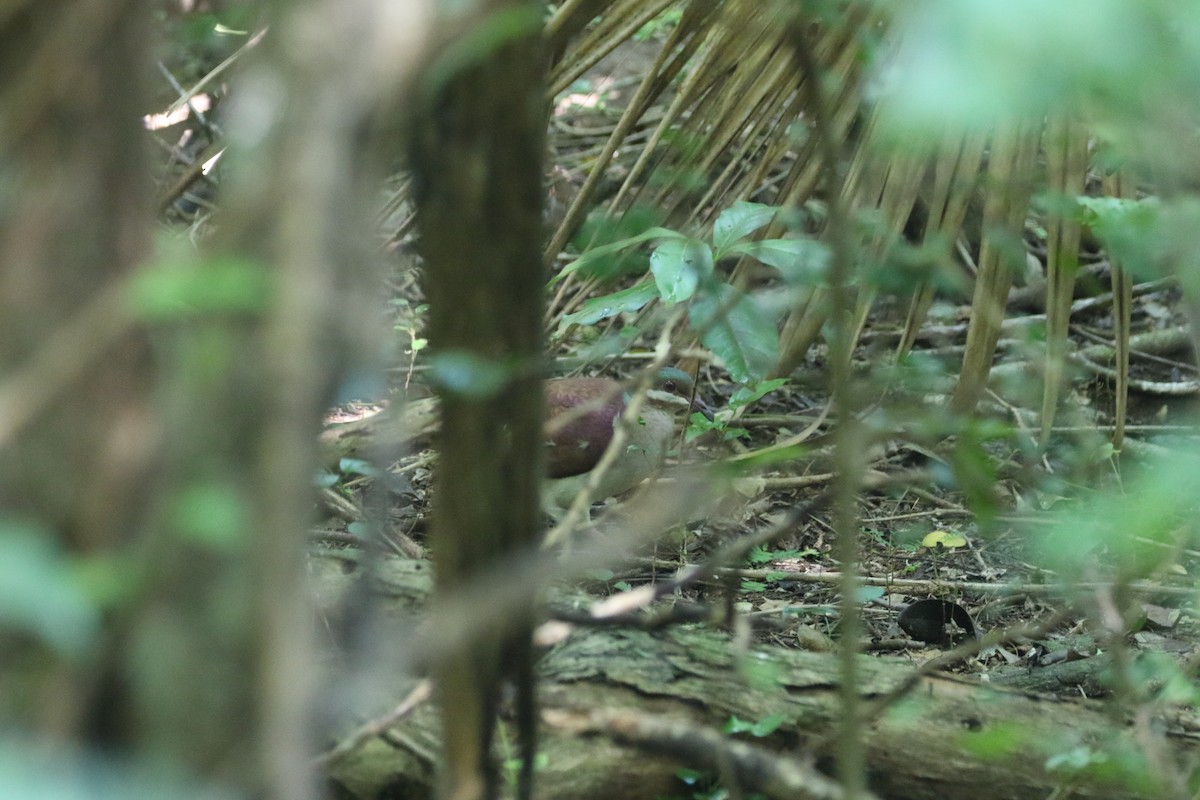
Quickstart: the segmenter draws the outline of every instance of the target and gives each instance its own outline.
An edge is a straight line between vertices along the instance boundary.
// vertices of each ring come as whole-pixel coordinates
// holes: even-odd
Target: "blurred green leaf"
[[[1071,749],[1046,758],[1045,766],[1048,771],[1060,771],[1077,772],[1098,764],[1103,764],[1108,761],[1108,757],[1105,753],[1094,750],[1084,745],[1080,745]]]
[[[725,422],[718,420],[709,420],[701,412],[694,412],[689,418],[687,430],[685,434],[685,441],[691,441],[711,431],[715,430],[724,431],[725,427]]]
[[[107,760],[96,753],[77,752],[66,746],[47,747],[9,739],[0,742],[0,797],[45,800],[159,800],[166,797],[175,800],[232,800],[241,796],[227,789],[190,783],[168,764],[145,762],[139,765],[126,761]]]
[[[1055,506],[1050,527],[1031,539],[1034,560],[1040,565],[1057,572],[1060,579],[1068,583],[1082,579],[1094,569],[1097,556],[1119,571],[1118,579],[1131,580],[1150,574],[1177,547],[1180,537],[1195,536],[1197,524],[1192,506],[1200,491],[1200,459],[1188,452],[1175,452],[1145,466],[1137,476],[1125,479],[1125,492],[1096,492],[1084,503],[1062,503]]]
[[[573,262],[565,267],[550,280],[550,285],[554,285],[570,274],[585,269],[602,258],[619,252],[640,243],[656,239],[664,239],[668,240],[684,238],[683,234],[660,227],[655,227],[634,236],[590,249]]]
[[[827,275],[831,258],[830,250],[825,243],[808,239],[771,239],[737,245],[730,250],[735,253],[743,253],[777,270],[786,283],[793,286],[823,286],[827,284]]]
[[[730,398],[729,407],[735,409],[756,402],[767,394],[787,383],[787,378],[780,378],[761,382],[753,386],[743,386],[738,388]]]
[[[492,360],[482,358],[472,353],[464,351],[448,351],[439,353],[431,358],[429,364],[429,378],[431,383],[444,391],[472,399],[483,399],[493,396],[503,388],[510,378],[510,369]]]
[[[1113,257],[1121,262],[1124,267],[1143,277],[1153,275],[1156,258],[1155,251],[1165,244],[1160,228],[1164,222],[1164,207],[1157,197],[1150,197],[1140,200],[1132,200],[1109,197],[1078,197],[1081,220],[1101,239]]]
[[[659,225],[664,214],[661,210],[642,203],[636,203],[618,216],[610,216],[603,209],[598,209],[588,216],[578,232],[572,239],[573,248],[586,259],[583,264],[567,266],[581,277],[607,283],[629,274],[644,274],[648,267],[648,255],[635,248],[620,247],[595,253],[597,249],[616,243],[631,241]]]
[[[97,607],[84,591],[70,562],[51,532],[31,523],[4,518],[0,523],[0,626],[33,634],[63,655],[78,656],[93,643],[99,631],[100,619]]]
[[[715,284],[712,290],[695,299],[689,311],[691,326],[701,333],[702,342],[722,360],[734,381],[744,384],[763,380],[778,360],[778,338],[774,318],[760,309],[753,298],[726,284]]]
[[[628,288],[602,297],[593,298],[583,303],[578,311],[564,316],[560,324],[560,329],[570,325],[591,325],[622,313],[636,312],[659,296],[659,290],[654,282],[644,281]]]
[[[722,211],[715,221],[713,227],[713,248],[718,259],[729,253],[731,248],[737,241],[750,235],[769,224],[779,212],[778,207],[738,200],[733,206]]]
[[[734,716],[723,726],[723,731],[728,734],[747,733],[758,738],[763,738],[775,732],[781,726],[785,719],[782,715],[772,714],[758,721],[747,721]]]
[[[858,603],[865,603],[881,598],[885,593],[885,588],[877,586],[859,586],[856,591],[856,599]]]
[[[1155,700],[1160,703],[1172,706],[1196,706],[1200,701],[1200,687],[1180,664],[1169,655],[1145,650],[1130,665],[1130,679],[1133,685],[1144,687],[1154,687]]]
[[[171,510],[172,521],[181,535],[186,539],[218,551],[236,551],[246,544],[249,531],[249,511],[240,491],[233,485],[217,480],[205,481],[201,480],[186,488],[176,497]]]
[[[1197,62],[1186,46],[1194,37],[1195,13],[1179,11],[1178,4],[1153,0],[1059,0],[1049,3],[1033,0],[937,0],[923,4],[910,18],[898,55],[877,87],[886,108],[885,123],[898,134],[913,134],[912,128],[939,129],[948,122],[970,127],[989,125],[998,117],[1040,116],[1053,107],[1072,107],[1085,98],[1095,97],[1111,109],[1120,105],[1131,111],[1143,107],[1147,95],[1174,81],[1191,82],[1180,73]]]
[[[100,609],[111,609],[119,606],[135,596],[146,566],[132,555],[109,553],[101,553],[77,559],[72,565],[74,580],[87,597]]]
[[[711,276],[713,272],[713,253],[707,245],[697,240],[681,238],[668,240],[658,245],[650,257],[650,268],[662,299],[670,305],[692,298],[701,281]]]
[[[370,462],[362,459],[350,458],[342,458],[339,462],[339,471],[345,475],[359,475],[367,477],[377,477],[383,473],[380,469]]]
[[[261,263],[233,256],[202,261],[162,264],[138,276],[131,288],[131,300],[136,311],[143,319],[153,322],[169,322],[216,314],[240,313],[253,314],[261,312],[265,308],[269,295],[270,283],[268,274]]]

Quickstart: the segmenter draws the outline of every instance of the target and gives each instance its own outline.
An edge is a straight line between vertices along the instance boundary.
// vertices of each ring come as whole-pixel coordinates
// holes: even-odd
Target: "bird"
[[[547,441],[547,479],[543,487],[543,508],[553,519],[561,518],[585,484],[610,442],[625,413],[632,396],[618,381],[602,377],[550,378],[544,386],[550,435]],[[597,500],[618,495],[634,487],[658,470],[674,437],[676,415],[697,410],[712,421],[713,411],[696,393],[691,375],[676,368],[664,368],[657,372],[636,419],[630,428],[626,445],[602,476],[595,494]]]

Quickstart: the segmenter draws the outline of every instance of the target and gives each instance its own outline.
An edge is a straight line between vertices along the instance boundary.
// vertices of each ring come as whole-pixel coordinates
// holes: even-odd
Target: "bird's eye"
[[[676,382],[672,380],[664,382],[663,387],[667,392],[674,392],[677,388]]]

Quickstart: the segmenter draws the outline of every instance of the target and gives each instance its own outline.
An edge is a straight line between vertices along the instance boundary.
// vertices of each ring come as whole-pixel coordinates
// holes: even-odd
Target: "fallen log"
[[[539,663],[542,726],[537,773],[538,798],[654,798],[691,793],[675,776],[680,767],[705,771],[726,784],[776,797],[838,797],[838,788],[825,777],[833,772],[832,734],[840,717],[838,670],[833,655],[746,644],[726,632],[693,625],[659,630],[574,626],[545,651]],[[1116,799],[1170,796],[1169,775],[1186,775],[1200,752],[1200,724],[1164,723],[1149,741],[1101,702],[1060,698],[996,688],[945,673],[924,677],[904,699],[864,725],[872,792],[882,798],[1012,800],[1046,796],[1067,786],[1071,797]],[[369,800],[431,796],[439,743],[436,709],[427,702],[381,734],[328,760],[327,775],[341,797]],[[412,663],[411,643],[418,640],[414,621],[429,584],[429,566],[422,562],[380,559],[372,567],[374,593],[386,622],[371,634],[399,647],[404,656],[382,656],[374,672],[386,674],[396,662]],[[312,557],[315,591],[323,618],[336,622],[361,584],[359,562],[345,553]],[[881,697],[910,676],[914,666],[908,659],[863,657],[860,669],[863,700]],[[762,724],[761,736],[717,735],[732,719]],[[396,703],[421,680],[409,675],[390,686]],[[508,721],[502,722],[501,744],[515,742]],[[358,711],[377,717],[388,709],[382,705]]]

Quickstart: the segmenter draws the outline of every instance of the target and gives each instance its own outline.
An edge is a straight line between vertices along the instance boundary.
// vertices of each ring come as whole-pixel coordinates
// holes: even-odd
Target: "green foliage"
[[[739,387],[730,398],[729,407],[735,409],[752,404],[771,392],[787,383],[787,379],[779,378],[760,382],[756,385]]]
[[[1179,536],[1186,534],[1196,535],[1192,504],[1200,489],[1200,458],[1191,453],[1173,453],[1147,467],[1136,479],[1128,482],[1128,491],[1097,493],[1082,503],[1063,503],[1053,511],[1051,527],[1031,542],[1033,555],[1039,564],[1056,572],[1061,580],[1068,584],[1086,579],[1094,568],[1094,559],[1100,556],[1124,581],[1146,576],[1169,556]]]
[[[1192,194],[1163,200],[1152,197],[1134,201],[1111,198],[1077,198],[1083,221],[1090,226],[1103,241],[1111,256],[1138,278],[1149,279],[1168,274],[1177,274],[1185,289],[1194,296],[1200,291],[1200,252],[1196,240],[1200,224],[1200,199]]]
[[[814,549],[796,550],[769,550],[761,545],[753,548],[747,558],[748,562],[752,565],[756,565],[789,559],[802,558],[818,554]]]
[[[132,286],[131,301],[138,315],[150,322],[173,322],[219,314],[257,314],[265,308],[269,297],[270,281],[264,266],[258,262],[231,257],[220,257],[204,260],[182,260],[172,263],[162,263],[140,275]]]
[[[939,0],[925,4],[912,18],[897,60],[890,74],[904,79],[883,88],[890,121],[900,130],[931,130],[949,121],[969,126],[989,123],[999,117],[1038,117],[1050,110],[1084,105],[1122,125],[1134,125],[1139,111],[1144,115],[1148,105],[1172,97],[1195,97],[1200,20],[1191,7],[1172,0],[1060,0],[1051,4],[1033,0],[981,0],[971,3]]]
[[[1200,686],[1180,663],[1164,653],[1144,652],[1129,666],[1129,680],[1134,687],[1144,687],[1158,705],[1168,707],[1188,706],[1193,707],[1200,706]]]
[[[682,8],[672,7],[667,9],[641,27],[632,37],[637,41],[647,41],[664,37],[672,29],[678,25],[683,13]]]
[[[655,249],[650,258],[650,267],[660,296],[664,303],[671,305],[692,298],[702,281],[707,281],[713,275],[713,252],[705,243],[693,239],[677,238],[666,240]]]
[[[778,361],[778,337],[773,316],[765,312],[753,296],[746,294],[727,284],[715,284],[711,291],[695,299],[689,310],[689,318],[694,329],[698,331],[705,346],[722,359],[733,380],[743,384],[764,379]]]
[[[777,207],[743,201],[738,201],[731,207],[723,211],[716,219],[713,226],[713,246],[719,259],[731,254],[739,241],[747,237],[771,223],[780,211]]]
[[[629,274],[644,273],[647,267],[647,257],[638,251],[627,248],[626,244],[644,241],[643,235],[653,230],[666,230],[658,227],[662,213],[657,209],[641,204],[636,204],[618,217],[610,217],[601,213],[590,215],[573,239],[574,247],[584,255],[566,268],[565,272],[578,270],[581,277],[607,283]],[[551,283],[559,281],[564,273],[560,273]]]
[[[757,738],[763,738],[773,734],[785,721],[784,715],[774,714],[757,721],[745,721],[733,715],[723,728],[723,732],[730,734],[746,733]]]
[[[216,551],[233,552],[242,549],[248,540],[250,510],[246,499],[237,487],[225,481],[195,481],[176,496],[170,508],[170,517],[175,529],[184,539]]]
[[[777,313],[758,298],[718,279],[714,265],[724,258],[748,256],[778,270],[786,285],[813,286],[824,282],[830,258],[826,245],[809,239],[776,239],[754,242],[747,240],[781,215],[777,207],[740,201],[718,215],[712,230],[712,244],[656,225],[588,250],[551,280],[551,286],[571,274],[599,274],[595,267],[647,242],[656,242],[647,265],[653,281],[643,280],[617,292],[588,300],[576,311],[561,318],[560,331],[575,325],[592,325],[624,313],[638,312],[657,299],[668,306],[688,302],[689,322],[705,346],[721,359],[734,381],[748,386],[760,384],[778,361]],[[765,387],[753,400],[771,390]]]
[[[552,286],[571,274],[578,272],[584,277],[598,277],[599,266],[605,263],[604,259],[612,257],[636,245],[647,241],[686,238],[681,234],[662,227],[652,227],[637,234],[602,245],[591,248],[569,265],[563,268],[550,282]]]
[[[64,746],[50,747],[7,739],[0,741],[0,797],[15,798],[40,798],[60,800],[157,800],[170,797],[179,800],[230,800],[237,795],[231,792],[186,782],[178,773],[160,764],[155,769],[148,765],[139,770],[133,765],[105,759],[96,754],[84,755]]]
[[[355,475],[375,478],[380,477],[385,473],[367,460],[352,458],[342,458],[339,462],[339,471],[344,475],[350,476]]]
[[[885,587],[875,586],[859,586],[856,590],[855,594],[856,602],[860,604],[865,604],[883,597],[886,592]]]
[[[592,325],[623,313],[632,313],[640,310],[659,296],[659,291],[654,281],[642,281],[626,289],[604,296],[590,299],[581,305],[579,311],[563,316],[561,323],[562,328],[573,325]]]
[[[713,420],[709,420],[701,412],[694,412],[691,416],[685,436],[685,441],[690,442],[711,431],[720,432],[722,441],[730,441],[736,439],[748,437],[749,433],[748,429],[740,427],[728,427],[728,420],[718,417]]]
[[[80,656],[93,644],[99,632],[100,619],[97,605],[85,590],[78,573],[50,531],[22,519],[0,519],[0,628],[32,634],[62,655],[72,657]]]
[[[431,358],[429,375],[431,384],[449,393],[476,400],[487,398],[499,392],[511,377],[511,369],[488,359],[482,358],[472,353],[461,351],[449,351],[440,353]]]

